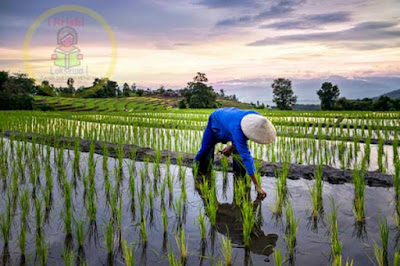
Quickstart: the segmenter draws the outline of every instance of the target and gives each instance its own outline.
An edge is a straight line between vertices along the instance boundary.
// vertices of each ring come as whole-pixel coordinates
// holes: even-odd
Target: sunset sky
[[[331,81],[340,87],[342,96],[353,98],[373,97],[400,87],[400,0],[334,0],[328,1],[306,0],[171,0],[111,1],[107,0],[87,1],[17,1],[3,0],[0,5],[0,69],[16,72],[27,72],[24,62],[23,51],[24,40],[29,28],[40,15],[52,8],[62,5],[75,4],[92,9],[105,19],[115,35],[117,46],[117,62],[111,78],[121,85],[125,82],[145,87],[156,88],[163,85],[169,88],[183,88],[198,71],[206,73],[215,90],[224,89],[246,101],[260,101],[270,103],[272,96],[270,85],[273,79],[281,77],[290,78],[301,103],[319,102],[315,92],[323,81]],[[57,32],[63,26],[55,25],[54,20],[84,20],[84,25],[74,27],[78,35],[78,47],[83,56],[79,69],[86,71],[89,79],[76,79],[76,87],[90,84],[93,77],[104,76],[111,61],[111,43],[107,33],[99,22],[88,15],[75,11],[53,14],[40,24],[29,42],[29,56],[34,76],[40,82],[44,77],[56,85],[64,85],[66,81],[57,73],[51,57],[57,47]]]

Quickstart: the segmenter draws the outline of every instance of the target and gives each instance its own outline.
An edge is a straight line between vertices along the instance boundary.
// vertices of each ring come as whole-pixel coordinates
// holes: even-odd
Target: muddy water
[[[374,240],[380,245],[378,221],[380,217],[386,217],[390,226],[389,249],[389,261],[392,261],[398,231],[395,227],[392,215],[394,210],[393,189],[366,187],[366,198],[365,202],[367,219],[364,231],[354,226],[355,220],[352,210],[353,188],[351,184],[341,185],[324,184],[323,196],[325,213],[315,225],[309,220],[311,201],[308,190],[314,181],[300,180],[296,181],[288,180],[289,198],[299,222],[295,265],[328,265],[330,257],[330,240],[327,234],[327,215],[329,211],[329,199],[333,198],[339,207],[338,221],[339,237],[343,245],[343,258],[354,259],[356,265],[368,265],[372,263],[368,257],[375,259],[372,245]],[[273,264],[272,247],[276,246],[286,255],[286,245],[283,239],[284,231],[285,217],[278,218],[270,211],[275,201],[275,177],[262,177],[262,186],[269,196],[262,201],[256,201],[256,195],[252,187],[251,196],[257,206],[256,214],[259,227],[254,232],[258,234],[252,236],[251,250],[246,250],[243,246],[240,210],[234,203],[233,176],[229,174],[225,183],[222,173],[217,173],[216,185],[218,202],[217,222],[214,228],[207,223],[208,236],[205,244],[201,241],[199,231],[195,222],[200,210],[204,212],[203,201],[195,187],[193,176],[189,167],[185,174],[187,199],[184,204],[184,218],[182,222],[188,244],[189,255],[187,265],[199,264],[210,265],[222,259],[220,238],[224,235],[232,239],[234,265],[252,264],[256,265]],[[175,239],[175,234],[179,223],[172,206],[181,194],[181,182],[178,174],[179,170],[177,166],[170,166],[170,173],[173,178],[173,189],[171,198],[167,187],[164,200],[167,207],[168,223],[168,232],[164,236],[160,210],[161,200],[158,192],[154,198],[154,209],[150,210],[146,201],[145,213],[147,224],[148,242],[144,245],[139,238],[140,218],[137,195],[135,198],[136,210],[132,211],[132,202],[128,191],[129,187],[128,181],[130,160],[124,160],[124,177],[120,189],[123,210],[121,235],[130,243],[135,243],[135,261],[141,265],[168,265],[167,252],[172,248],[176,258],[180,258]],[[91,265],[105,265],[109,260],[104,242],[103,231],[104,226],[110,219],[110,208],[106,202],[102,156],[94,155],[97,164],[96,168],[97,216],[96,225],[87,226],[86,230],[84,252],[80,251],[79,256]],[[62,263],[62,252],[66,238],[63,228],[63,200],[57,176],[57,167],[53,163],[54,152],[51,147],[52,170],[54,177],[53,202],[48,221],[44,226],[45,237],[49,250],[48,265]],[[17,241],[19,230],[20,211],[17,207],[13,220],[11,239],[8,248],[11,264],[19,264],[20,256]],[[31,208],[27,241],[27,265],[33,265],[37,263],[35,252],[35,210]],[[78,178],[77,185],[73,190],[74,219],[85,219],[86,215],[83,198],[84,192],[82,181]],[[64,167],[68,172],[68,179],[72,180],[72,164],[74,156],[73,151],[64,151]],[[118,237],[115,237],[115,250],[112,260],[115,265],[122,265],[123,261],[118,245]],[[4,211],[8,187],[1,183],[0,212]],[[136,170],[136,187],[138,191],[142,185],[139,174],[146,164],[136,162],[135,166]],[[116,159],[108,158],[110,178],[113,187],[115,178],[113,168],[119,163]],[[148,164],[149,179],[145,181],[146,190],[153,186],[152,170],[154,165]],[[81,153],[80,168],[87,170],[88,153]],[[161,165],[161,174],[157,191],[166,175],[166,165]],[[19,189],[27,188],[32,191],[31,185],[27,182],[20,185]],[[76,241],[73,246],[77,257],[78,251]],[[10,156],[9,163],[13,162],[15,156]],[[45,180],[42,176],[41,183],[45,187]],[[356,232],[364,232],[361,236]]]

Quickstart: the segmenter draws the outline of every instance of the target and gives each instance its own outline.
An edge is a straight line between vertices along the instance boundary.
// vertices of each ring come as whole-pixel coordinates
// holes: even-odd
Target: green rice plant
[[[123,242],[123,256],[125,263],[126,266],[133,266],[135,265],[134,258],[133,245],[131,244],[128,245],[126,239],[123,239],[122,244]]]
[[[205,221],[205,215],[202,211],[201,213],[201,209],[199,209],[199,216],[197,217],[196,222],[200,232],[200,236],[203,241],[206,239],[207,231]]]
[[[175,256],[173,251],[172,249],[172,247],[168,253],[168,257],[169,265],[172,266],[181,266],[182,264],[182,263],[179,259],[175,259]]]
[[[26,246],[26,234],[27,230],[26,225],[25,223],[21,223],[21,225],[20,232],[18,238],[18,243],[20,250],[22,256],[25,256]]]
[[[182,167],[179,173],[180,174],[181,188],[181,196],[184,201],[187,199],[186,186],[186,172],[187,168],[186,167]]]
[[[163,225],[163,232],[166,233],[168,228],[168,219],[165,206],[163,205],[161,208],[162,223]]]
[[[79,221],[75,221],[75,231],[76,237],[78,244],[79,247],[83,247],[84,246],[85,234],[86,222],[85,220],[81,220]]]
[[[329,232],[331,236],[331,246],[333,262],[332,264],[335,265],[341,265],[341,257],[342,245],[339,239],[338,234],[337,215],[338,209],[335,205],[333,198],[331,198],[331,202],[330,206],[331,212],[328,217],[329,219]]]
[[[140,231],[141,241],[146,242],[147,242],[147,237],[146,224],[146,220],[144,219],[142,219],[140,225]]]
[[[292,257],[294,253],[296,245],[297,234],[298,224],[298,220],[296,220],[296,217],[293,211],[290,201],[286,204],[285,210],[286,220],[286,231],[284,237],[285,242],[287,243],[289,256]]]
[[[88,192],[86,195],[86,205],[87,215],[90,221],[96,221],[97,211],[97,206],[96,197],[95,192],[96,194],[94,183],[90,183]]]
[[[321,163],[316,167],[315,168],[315,172],[314,176],[315,180],[313,187],[310,189],[310,193],[312,200],[313,209],[312,210],[312,216],[315,220],[316,219],[318,215],[322,210],[323,206],[322,197],[323,184],[322,173],[322,165]]]
[[[178,198],[180,199],[175,199],[175,204],[173,205],[173,209],[175,213],[176,217],[179,222],[179,224],[182,218],[182,214],[183,212],[182,207],[183,209],[182,202],[182,197]]]
[[[161,156],[161,152],[160,150],[156,150],[155,152],[155,156],[153,164],[153,175],[156,180],[159,178],[160,174],[160,168]]]
[[[72,234],[72,230],[73,212],[72,207],[71,188],[70,184],[65,178],[64,187],[64,210],[62,213],[62,215],[64,219],[64,228],[67,235],[71,235]]]
[[[251,235],[255,222],[255,216],[253,208],[253,203],[247,198],[249,197],[245,197],[243,200],[241,207],[241,211],[243,222],[243,237],[244,245],[249,248],[250,244]]]
[[[74,266],[75,264],[75,255],[73,250],[65,247],[63,250],[62,255],[62,257],[64,261],[65,266]]]
[[[378,171],[384,173],[385,171],[383,163],[384,149],[384,140],[383,138],[379,138],[378,143]]]
[[[400,264],[400,254],[397,250],[394,254],[393,265],[395,266],[399,266]]]
[[[36,253],[39,260],[40,265],[44,266],[47,265],[48,253],[48,245],[45,241],[45,236],[43,232],[44,231],[37,231],[36,234],[35,242],[36,244]]]
[[[114,249],[114,229],[113,222],[110,220],[104,228],[103,230],[104,240],[104,241],[107,251],[108,254],[112,254]]]
[[[389,228],[387,222],[388,221],[384,218],[383,220],[379,220],[379,230],[382,246],[381,248],[374,240],[374,250],[376,261],[379,266],[388,265],[388,246],[389,232]]]
[[[203,177],[203,182],[199,186],[201,193],[204,199],[205,209],[210,221],[211,225],[215,225],[218,206],[217,197],[216,199],[215,181],[211,180],[211,181],[208,180]]]
[[[3,240],[5,245],[8,245],[11,229],[12,222],[11,217],[10,204],[8,203],[7,209],[1,214],[0,219],[0,229],[2,234]]]
[[[353,172],[354,193],[354,206],[353,210],[356,217],[357,222],[362,223],[365,219],[364,197],[365,193],[365,184],[364,173],[358,169],[354,169]]]
[[[222,243],[221,249],[221,253],[222,253],[224,257],[225,263],[226,266],[231,266],[232,264],[232,248],[231,241],[230,239],[223,236],[221,238],[221,245]]]
[[[181,261],[184,262],[186,261],[188,253],[188,246],[186,241],[185,243],[185,233],[183,228],[181,227],[179,232],[179,236],[178,234],[175,234],[175,238],[177,246],[181,256]]]
[[[276,266],[282,266],[283,264],[282,256],[281,253],[280,249],[274,249],[274,261]]]
[[[26,224],[27,222],[27,217],[29,214],[30,208],[30,204],[29,191],[30,190],[26,189],[21,192],[21,193],[19,201],[21,212],[21,224]]]
[[[144,215],[145,203],[145,196],[144,192],[137,191],[138,197],[139,207],[141,220],[144,220],[145,219]]]
[[[227,179],[228,174],[228,170],[229,164],[228,160],[226,156],[222,156],[221,160],[221,164],[222,168],[223,178],[224,180]]]
[[[161,185],[160,194],[160,205],[163,206],[164,204],[166,185],[167,187],[167,181],[164,179]]]
[[[35,213],[36,227],[39,232],[42,226],[43,221],[42,208],[42,203],[39,197],[36,197],[34,200]]]
[[[396,199],[399,200],[400,200],[400,161],[398,158],[397,161],[395,163],[395,173],[393,177],[393,186],[395,193]]]

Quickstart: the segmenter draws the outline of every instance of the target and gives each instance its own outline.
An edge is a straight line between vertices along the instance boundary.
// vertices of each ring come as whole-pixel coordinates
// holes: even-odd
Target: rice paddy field
[[[103,105],[113,111],[88,111],[87,101],[82,110],[49,112],[0,111],[0,239],[3,265],[52,265],[60,263],[67,265],[333,265],[400,265],[399,245],[400,231],[400,165],[398,141],[400,134],[400,112],[349,112],[259,111],[273,122],[278,132],[278,139],[270,145],[259,145],[249,140],[250,149],[256,160],[257,176],[268,196],[263,200],[259,200],[248,177],[234,178],[227,159],[223,158],[210,177],[199,177],[189,160],[200,148],[204,128],[211,110],[187,110],[165,109],[123,110],[118,107]],[[329,183],[324,172],[326,165],[341,171],[351,170],[352,182],[337,184]],[[290,180],[287,173],[298,165],[313,165],[315,170],[309,179]],[[368,186],[364,178],[365,173],[388,176],[391,186]],[[280,167],[272,176],[261,176],[260,160],[280,163]],[[139,154],[140,148],[147,148],[147,155]],[[215,150],[223,149],[223,145],[219,144]]]

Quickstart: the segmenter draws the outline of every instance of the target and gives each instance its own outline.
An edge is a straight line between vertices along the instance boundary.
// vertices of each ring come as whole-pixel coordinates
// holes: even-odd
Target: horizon
[[[340,0],[323,3],[311,0],[288,0],[266,1],[251,0],[239,1],[206,0],[184,1],[179,0],[169,4],[159,0],[127,2],[123,4],[110,6],[106,1],[91,2],[87,1],[59,1],[33,3],[29,2],[17,3],[7,0],[1,4],[1,36],[8,36],[0,41],[0,68],[7,71],[27,73],[24,60],[24,41],[30,27],[40,15],[60,5],[76,3],[92,10],[105,19],[115,37],[117,55],[115,68],[109,78],[121,84],[126,83],[155,89],[162,85],[168,88],[184,88],[197,72],[205,72],[215,91],[224,89],[227,94],[236,94],[240,100],[247,102],[256,101],[267,103],[272,99],[271,81],[279,77],[290,78],[299,104],[319,103],[316,91],[324,81],[339,85],[342,97],[353,98],[373,97],[400,88],[400,68],[399,64],[400,28],[398,16],[400,3],[393,0],[346,1]],[[77,78],[75,87],[91,84],[93,77],[104,77],[112,60],[112,43],[104,26],[89,15],[75,11],[56,13],[40,23],[30,39],[28,52],[34,75],[39,83],[47,76],[56,77],[51,56],[57,46],[57,32],[62,26],[56,20],[64,19],[74,23],[78,38],[77,46],[83,55],[82,68],[92,78],[82,81]],[[60,77],[60,81],[48,80],[56,86],[65,85],[67,80]]]

